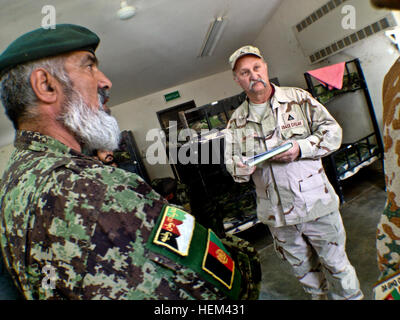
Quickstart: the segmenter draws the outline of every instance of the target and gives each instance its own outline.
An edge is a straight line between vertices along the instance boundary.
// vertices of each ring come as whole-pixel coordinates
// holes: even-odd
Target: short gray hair
[[[15,129],[18,129],[18,124],[20,120],[34,119],[37,115],[35,108],[39,102],[37,97],[31,86],[30,77],[34,70],[40,68],[44,68],[63,85],[64,88],[72,83],[64,67],[65,57],[64,55],[54,57],[46,58],[18,65],[7,72],[0,78],[0,97],[8,117],[12,122]]]

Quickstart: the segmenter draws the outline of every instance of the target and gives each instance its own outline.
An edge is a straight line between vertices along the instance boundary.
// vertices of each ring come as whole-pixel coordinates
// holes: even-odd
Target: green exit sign
[[[179,91],[175,91],[164,95],[166,102],[179,98],[180,98],[180,96]]]

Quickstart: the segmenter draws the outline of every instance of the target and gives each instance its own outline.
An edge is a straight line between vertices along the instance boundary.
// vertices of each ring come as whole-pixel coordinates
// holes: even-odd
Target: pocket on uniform
[[[315,174],[299,182],[300,191],[304,199],[308,211],[312,209],[312,208],[319,199],[322,203],[326,204],[330,201],[331,197],[327,187],[323,178],[321,174]]]
[[[277,209],[279,201],[277,194],[277,193],[270,189],[266,189],[266,192],[261,192],[257,193],[257,205],[256,207],[257,215],[260,221],[261,221],[265,224],[271,223],[270,218],[272,214],[273,216],[272,212],[275,212],[279,209]]]
[[[309,191],[315,189],[322,187],[324,185],[324,181],[321,175],[319,174],[315,174],[310,177],[300,181],[300,191],[303,192]]]

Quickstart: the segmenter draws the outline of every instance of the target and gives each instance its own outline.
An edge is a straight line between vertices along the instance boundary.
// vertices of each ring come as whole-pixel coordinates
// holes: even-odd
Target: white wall
[[[233,81],[232,72],[229,70],[211,76],[177,86],[112,107],[112,114],[118,121],[121,130],[130,130],[132,131],[148,172],[151,179],[163,177],[173,177],[173,173],[169,164],[161,165],[151,165],[145,160],[146,150],[153,141],[146,141],[146,135],[148,131],[154,128],[161,129],[155,112],[193,100],[198,107],[214,101],[238,94],[243,90]],[[0,175],[2,174],[13,148],[12,143],[0,149]],[[175,91],[179,91],[181,97],[165,103],[164,94]],[[227,61],[227,69],[229,67]]]
[[[208,103],[238,94],[243,90],[233,81],[232,73],[229,69],[228,71],[220,73],[188,83],[174,87],[134,100],[125,103],[112,108],[112,115],[116,117],[119,123],[121,130],[130,130],[132,131],[148,172],[151,179],[170,176],[173,177],[173,173],[169,164],[165,165],[150,165],[145,158],[147,148],[154,142],[150,141],[146,141],[146,135],[148,131],[154,128],[161,129],[155,112],[193,100],[195,101],[197,108]],[[164,94],[175,91],[179,91],[181,97],[165,103]],[[229,67],[227,62],[227,69]]]
[[[269,65],[270,78],[278,77],[282,86],[294,86],[306,88],[303,72],[323,66],[356,58],[360,59],[374,105],[380,127],[382,123],[382,117],[381,88],[384,75],[399,55],[384,35],[376,35],[360,43],[355,47],[346,50],[316,65],[310,65],[302,52],[291,28],[309,14],[327,2],[326,0],[313,0],[301,1],[301,7],[298,0],[284,0],[275,14],[267,24],[254,43],[263,53]],[[232,79],[232,74],[227,64],[227,71],[188,83],[174,87],[113,107],[111,112],[118,120],[121,130],[132,130],[141,153],[144,159],[148,147],[152,142],[146,141],[146,134],[151,129],[160,127],[156,114],[157,111],[171,107],[192,100],[199,106],[237,94],[242,91]],[[344,108],[340,109],[341,105],[347,105],[353,101],[337,102],[340,107],[327,106],[341,124],[344,130],[344,140],[350,140],[364,131],[369,124],[366,110]],[[150,178],[173,176],[170,165],[150,165],[144,160]],[[12,144],[0,149],[0,172],[2,172],[12,149]],[[181,98],[166,103],[163,95],[176,90],[180,92]]]
[[[318,8],[327,3],[327,0],[310,0],[304,1],[292,0],[284,0],[273,17],[266,25],[256,40],[254,44],[260,48],[269,66],[270,77],[278,77],[281,86],[294,86],[306,88],[304,76],[305,71],[316,69],[323,66],[359,58],[369,89],[379,126],[382,131],[382,84],[384,76],[399,55],[385,35],[381,33],[373,36],[342,52],[330,57],[321,63],[313,65],[309,64],[300,47],[291,28]],[[326,106],[343,127],[344,137],[344,142],[349,142],[356,137],[361,137],[370,124],[365,103],[361,103],[356,109],[354,102],[355,97],[344,97],[340,100]],[[347,107],[355,107],[351,110]]]
[[[0,149],[0,180],[11,154],[14,149],[14,147],[12,143],[1,148]]]

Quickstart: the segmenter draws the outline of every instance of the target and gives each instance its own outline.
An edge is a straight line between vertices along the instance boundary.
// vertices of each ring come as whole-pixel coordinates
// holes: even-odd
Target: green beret
[[[99,44],[100,40],[96,34],[84,27],[70,24],[57,24],[54,29],[48,29],[40,28],[27,33],[21,36],[11,43],[0,56],[0,74],[13,67],[19,64],[44,58],[49,57],[68,52],[79,50],[88,50],[94,52]]]

